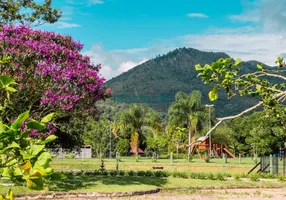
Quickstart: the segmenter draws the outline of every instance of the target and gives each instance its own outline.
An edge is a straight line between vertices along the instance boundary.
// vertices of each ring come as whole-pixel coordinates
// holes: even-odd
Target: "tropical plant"
[[[203,127],[204,122],[206,122],[206,112],[205,108],[202,104],[201,99],[201,93],[198,91],[193,91],[192,93],[188,94],[181,92],[176,93],[175,101],[170,107],[168,113],[169,118],[169,122],[168,126],[175,127],[183,127],[187,128],[188,132],[188,155],[192,154],[191,153],[191,141],[195,139],[198,129]]]
[[[161,129],[160,118],[159,114],[149,107],[145,105],[136,104],[138,105],[133,104],[129,108],[118,113],[115,120],[114,127],[114,133],[120,135],[124,135],[128,137],[130,137],[130,144],[131,148],[135,153],[137,157],[138,153],[140,141],[140,138],[142,134],[142,128],[145,126],[152,127],[154,131],[154,135],[155,134]]]
[[[45,132],[46,126],[52,119],[54,115],[53,113],[46,116],[39,122],[30,118],[29,117],[29,111],[26,111],[18,116],[16,120],[5,124],[1,119],[0,124],[0,172],[2,176],[10,178],[15,183],[25,183],[28,188],[35,189],[43,189],[44,183],[44,178],[51,175],[53,171],[49,164],[52,158],[50,153],[45,148],[45,144],[58,138],[54,135],[49,135],[43,134],[42,137],[36,137],[35,133],[39,134]],[[0,76],[0,91],[6,93],[6,98],[3,102],[9,102],[10,92],[16,92],[15,88],[11,87],[12,84],[16,84],[13,79],[5,76]],[[5,105],[0,108],[5,109]]]

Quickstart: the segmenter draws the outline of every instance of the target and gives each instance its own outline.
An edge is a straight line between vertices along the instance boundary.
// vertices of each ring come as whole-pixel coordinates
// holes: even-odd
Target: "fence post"
[[[239,164],[241,164],[241,154],[239,154]]]
[[[119,154],[120,153],[116,152],[116,171],[118,171],[119,167]]]
[[[170,169],[172,172],[173,162],[173,152],[171,152],[170,155]]]
[[[286,165],[285,167],[286,163],[285,160],[286,156],[285,151],[282,158],[283,160],[283,175],[285,175],[285,169]]]
[[[227,161],[225,153],[223,153],[223,162],[224,164],[228,162]]]
[[[273,174],[273,157],[270,153],[269,162],[270,160],[270,174]]]

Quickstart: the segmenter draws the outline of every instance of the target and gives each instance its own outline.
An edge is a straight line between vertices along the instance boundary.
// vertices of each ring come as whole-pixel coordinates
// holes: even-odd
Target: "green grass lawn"
[[[239,185],[244,186],[254,186],[252,185],[260,186],[264,185],[273,186],[286,186],[286,183],[280,182],[253,182],[231,181],[219,181],[209,180],[187,179],[168,177],[170,178],[144,177],[136,177],[116,176],[114,177],[106,176],[78,175],[68,175],[61,180],[51,183],[50,188],[43,191],[33,191],[29,190],[24,187],[13,187],[13,194],[20,194],[36,192],[38,193],[45,192],[43,193],[50,192],[124,192],[146,190],[158,188],[190,187],[209,186],[235,186]],[[9,189],[9,187],[0,186],[0,193],[2,194],[6,193]]]
[[[130,157],[126,158],[121,158],[121,162],[119,164],[119,170],[152,170],[152,166],[163,166],[164,170],[201,172],[213,172],[211,173],[223,172],[233,174],[242,173],[246,173],[255,165],[253,160],[250,158],[242,158],[240,165],[238,159],[228,159],[228,162],[224,164],[222,159],[211,159],[211,163],[207,163],[203,160],[197,159],[193,159],[190,163],[183,159],[174,160],[172,168],[170,165],[170,159],[158,159],[157,162],[152,162],[150,159],[140,158],[139,162],[136,162],[135,158]],[[99,159],[59,159],[52,162],[52,168],[59,170],[78,169],[87,170],[94,170],[99,169],[101,163]],[[115,170],[116,166],[116,162],[115,159],[105,159],[105,168],[108,170]]]

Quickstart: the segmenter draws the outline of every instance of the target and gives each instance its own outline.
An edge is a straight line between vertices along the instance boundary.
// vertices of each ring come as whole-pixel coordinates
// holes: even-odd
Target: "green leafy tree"
[[[236,95],[245,96],[249,95],[256,98],[260,101],[255,105],[243,111],[236,115],[220,118],[216,124],[207,134],[207,135],[219,125],[222,121],[227,120],[234,119],[252,111],[262,106],[264,110],[263,115],[265,119],[282,127],[285,133],[286,106],[283,103],[286,97],[285,84],[280,82],[285,82],[286,78],[284,69],[286,65],[281,57],[278,57],[277,62],[277,68],[272,68],[266,67],[260,64],[257,64],[257,70],[258,71],[244,74],[240,74],[241,64],[240,58],[235,61],[232,58],[220,59],[210,65],[205,65],[203,68],[200,64],[196,65],[196,70],[200,73],[197,75],[201,77],[205,84],[213,84],[213,88],[209,93],[209,97],[211,101],[218,99],[220,90],[225,90],[229,99]],[[261,131],[253,130],[259,135],[264,135]]]
[[[86,128],[83,138],[84,140],[84,144],[93,146],[92,147],[92,149],[93,153],[97,155],[97,157],[102,157],[102,155],[107,155],[109,152],[110,142],[111,126],[111,122],[103,118],[102,119],[95,121],[94,120],[89,122],[87,127]],[[112,146],[114,146],[114,137],[112,137]]]
[[[186,127],[188,131],[188,153],[190,156],[191,150],[191,146],[190,146],[192,138],[193,136],[193,140],[195,139],[198,129],[203,127],[203,124],[206,120],[206,111],[201,101],[201,93],[198,91],[193,91],[192,93],[188,94],[181,92],[176,93],[175,101],[170,107],[168,112],[169,120],[169,125],[167,126],[174,127]]]
[[[151,137],[147,138],[147,142],[146,140],[147,146],[146,151],[150,151],[155,152],[155,153],[160,155],[161,154],[165,154],[168,150],[168,142],[169,142],[167,138],[162,135],[158,136],[154,138]]]
[[[143,130],[142,130],[144,126],[152,127],[155,133],[159,131],[161,129],[160,118],[160,114],[155,111],[149,107],[145,105],[136,104],[132,104],[127,110],[124,110],[118,113],[115,119],[114,128],[114,133],[116,134],[128,136],[130,137],[130,141],[131,149],[135,150],[135,154],[138,155],[139,146],[140,142],[140,138],[142,137]]]
[[[13,24],[20,23],[29,24],[33,23],[35,25],[40,25],[44,23],[55,23],[61,16],[61,11],[58,9],[53,9],[52,6],[52,0],[45,0],[43,4],[39,4],[36,0],[5,0],[0,2],[0,25],[7,24]]]
[[[128,139],[126,139],[120,138],[117,143],[116,146],[116,151],[120,153],[120,155],[127,156],[129,154],[130,148],[130,143]]]
[[[179,152],[180,144],[184,141],[186,140],[186,133],[187,129],[185,128],[183,128],[177,127],[175,131],[174,132],[172,140],[173,141],[176,143],[176,153],[178,154]]]

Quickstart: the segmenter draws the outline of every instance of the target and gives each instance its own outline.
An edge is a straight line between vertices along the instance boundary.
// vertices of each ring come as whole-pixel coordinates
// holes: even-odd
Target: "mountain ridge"
[[[229,100],[225,98],[221,98],[215,102],[210,102],[208,98],[208,93],[211,89],[211,85],[205,85],[198,76],[194,66],[197,64],[205,65],[206,64],[210,64],[220,58],[224,58],[231,57],[227,54],[222,52],[211,52],[201,51],[196,49],[183,47],[185,48],[179,48],[159,57],[149,60],[137,66],[122,74],[107,81],[105,85],[113,90],[113,100],[126,103],[146,103],[158,111],[166,114],[169,106],[174,99],[175,94],[179,91],[187,92],[188,93],[194,90],[201,90],[203,98],[203,103],[214,103],[217,111],[217,116],[222,116],[234,114],[241,110],[253,105],[258,101],[253,98],[241,98],[235,97]],[[242,62],[242,73],[247,73],[255,71],[258,61],[249,61],[245,62]],[[223,95],[222,91],[219,96]]]

